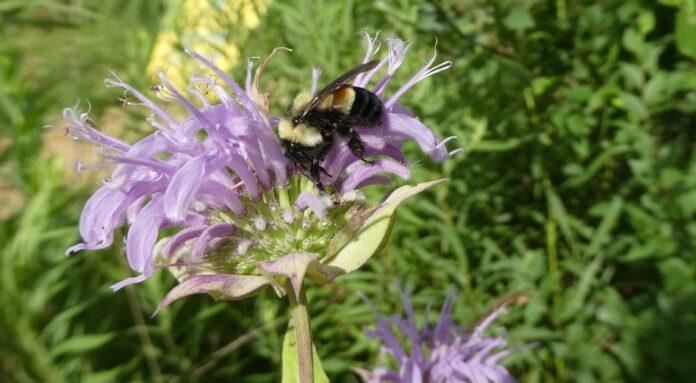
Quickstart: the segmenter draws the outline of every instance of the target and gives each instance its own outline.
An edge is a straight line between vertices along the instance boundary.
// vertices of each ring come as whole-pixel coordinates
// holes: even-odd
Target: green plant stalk
[[[295,296],[293,287],[289,279],[286,284],[286,289],[290,304],[291,314],[294,326],[295,336],[297,344],[299,379],[299,383],[314,383],[313,366],[312,342],[306,296],[304,290],[301,290],[299,296]]]

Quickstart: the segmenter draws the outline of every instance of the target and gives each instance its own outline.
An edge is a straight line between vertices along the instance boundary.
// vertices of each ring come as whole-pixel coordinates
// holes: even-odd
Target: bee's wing
[[[317,92],[315,93],[310,102],[303,107],[300,114],[304,116],[311,110],[315,108],[325,97],[338,89],[357,75],[372,69],[380,62],[377,59],[372,61],[358,65],[351,69]]]

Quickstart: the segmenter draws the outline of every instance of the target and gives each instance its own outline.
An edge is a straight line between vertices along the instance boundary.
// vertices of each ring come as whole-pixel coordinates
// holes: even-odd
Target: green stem
[[[313,370],[313,357],[312,352],[313,348],[309,323],[309,316],[305,292],[301,290],[299,297],[296,297],[292,285],[289,280],[286,284],[286,289],[289,299],[294,328],[297,347],[299,370],[299,383],[314,383]]]

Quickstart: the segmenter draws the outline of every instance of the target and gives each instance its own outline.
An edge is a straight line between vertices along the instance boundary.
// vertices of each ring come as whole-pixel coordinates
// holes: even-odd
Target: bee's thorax
[[[279,125],[278,132],[280,139],[289,141],[310,147],[320,144],[322,141],[322,135],[318,130],[304,123],[294,124],[294,122],[288,119],[281,119]]]

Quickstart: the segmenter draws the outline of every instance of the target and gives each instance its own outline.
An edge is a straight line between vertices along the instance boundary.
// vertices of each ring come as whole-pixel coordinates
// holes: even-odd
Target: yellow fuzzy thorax
[[[308,90],[301,92],[295,97],[292,103],[290,110],[290,115],[297,115],[301,111],[302,107],[306,105],[311,101],[312,97],[312,93]]]
[[[319,131],[316,129],[305,124],[299,124],[293,127],[292,121],[285,119],[280,119],[278,134],[281,139],[297,143],[306,146],[315,146],[321,143],[323,139]]]
[[[330,109],[340,110],[348,115],[355,99],[355,92],[352,87],[347,86],[337,90],[332,93],[325,96],[317,106],[318,109]],[[290,114],[294,116],[300,112],[304,106],[310,103],[313,95],[308,91],[303,91],[296,96],[290,109]]]
[[[279,124],[278,133],[280,138],[306,146],[314,146],[322,142],[322,136],[318,130],[305,124],[300,124],[293,126],[292,120],[283,118]],[[303,107],[311,101],[312,97],[312,93],[308,91],[303,91],[296,96],[291,105],[289,116],[294,116],[299,114]]]
[[[321,143],[323,139],[319,130],[313,127],[303,123],[294,126],[290,119],[282,119],[279,124],[279,138],[307,146],[314,146]],[[325,96],[316,107],[319,109],[331,109],[340,110],[344,113],[348,114],[355,99],[355,93],[351,87],[345,87]],[[296,96],[291,105],[289,112],[289,116],[296,116],[302,112],[303,108],[312,101],[313,94],[308,91],[303,91]]]

